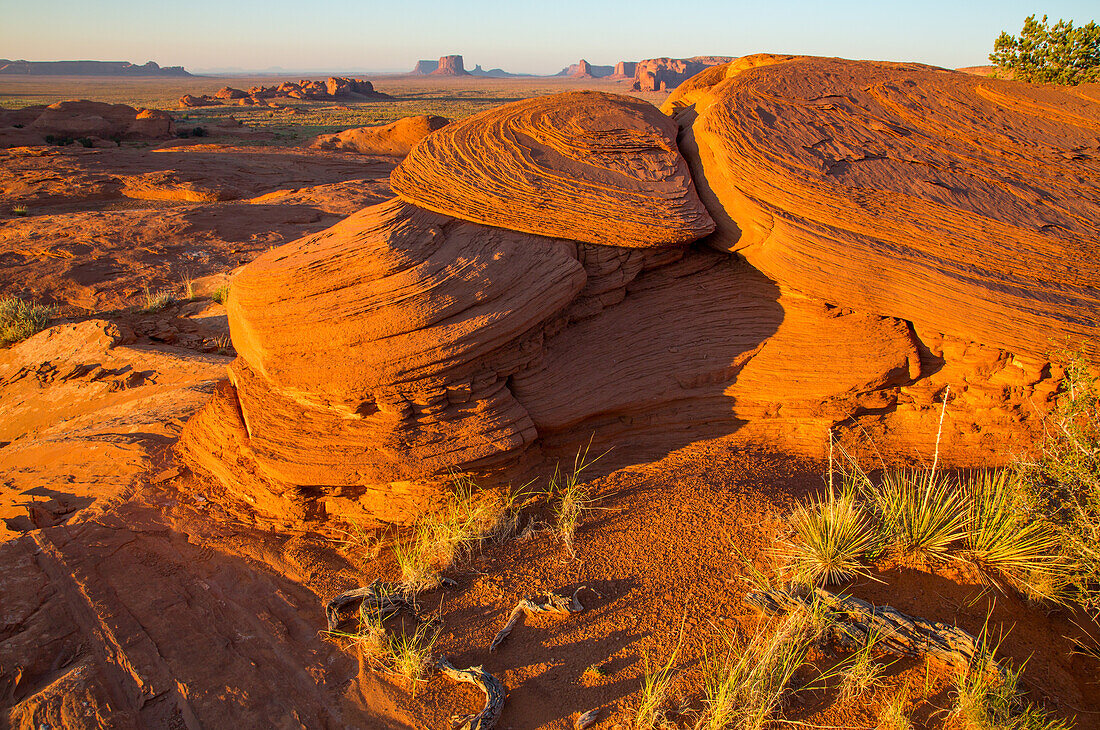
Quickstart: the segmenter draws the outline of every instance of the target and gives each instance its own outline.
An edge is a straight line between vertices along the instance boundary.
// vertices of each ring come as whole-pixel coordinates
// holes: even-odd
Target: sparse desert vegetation
[[[56,315],[56,311],[53,307],[26,301],[18,297],[7,297],[0,300],[0,346],[6,346],[24,339],[46,328]]]

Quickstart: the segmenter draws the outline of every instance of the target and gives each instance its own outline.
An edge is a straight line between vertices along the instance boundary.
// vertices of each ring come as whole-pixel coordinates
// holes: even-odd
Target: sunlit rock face
[[[228,308],[237,358],[212,401],[187,426],[180,448],[193,468],[217,476],[229,494],[270,520],[410,521],[439,502],[453,473],[472,473],[484,484],[506,481],[589,442],[638,461],[702,438],[732,434],[747,442],[820,457],[831,433],[853,448],[867,435],[889,463],[930,456],[938,438],[942,463],[995,463],[1035,436],[1062,374],[1047,361],[1052,338],[1096,342],[1099,104],[1081,92],[1038,89],[925,67],[758,55],[704,71],[669,99],[666,116],[635,100],[584,91],[518,102],[442,127],[419,142],[391,177],[398,199],[363,210],[325,231],[273,250],[246,266],[234,282]],[[936,432],[945,394],[950,392],[943,434]]]

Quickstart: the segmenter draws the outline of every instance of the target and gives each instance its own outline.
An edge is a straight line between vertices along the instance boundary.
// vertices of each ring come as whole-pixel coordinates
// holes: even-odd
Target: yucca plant
[[[964,538],[967,518],[965,505],[956,486],[947,478],[932,471],[913,470],[886,473],[880,486],[866,490],[866,497],[873,506],[880,521],[884,543],[901,556],[916,558],[927,563],[941,562],[948,557],[950,549]]]
[[[861,560],[874,543],[874,533],[853,492],[845,492],[837,495],[831,489],[824,498],[811,500],[808,505],[797,505],[789,520],[794,535],[786,544],[785,548],[791,569],[797,580],[825,585],[841,582],[857,575],[867,575],[866,569]]]
[[[1009,471],[984,471],[970,477],[963,485],[968,504],[968,518],[966,534],[966,554],[978,567],[1030,597],[1049,600],[1057,597],[1058,587],[1065,579],[1067,564],[1058,554],[1059,544],[1057,533],[1051,524],[1041,519],[1029,518],[1026,504]]]

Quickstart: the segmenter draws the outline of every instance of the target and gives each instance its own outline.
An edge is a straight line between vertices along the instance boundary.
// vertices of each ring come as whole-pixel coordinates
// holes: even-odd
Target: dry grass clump
[[[228,300],[230,285],[226,284],[210,293],[210,298],[216,302],[225,305]]]
[[[1027,701],[1018,691],[1018,683],[1021,670],[1013,670],[1002,666],[1000,671],[994,668],[990,652],[982,652],[971,661],[967,670],[956,677],[955,686],[956,698],[949,717],[966,730],[1070,730],[1072,725],[1053,717],[1049,712]]]
[[[660,664],[647,653],[642,654],[644,671],[642,683],[641,696],[633,721],[633,726],[638,730],[651,730],[664,727],[668,724],[666,713],[666,705],[673,676],[673,670],[679,648],[679,646],[664,664]]]
[[[583,449],[578,451],[571,469],[565,471],[557,464],[549,483],[548,494],[556,502],[553,509],[555,530],[571,554],[575,554],[573,547],[573,539],[577,528],[583,518],[597,500],[591,494],[586,484],[582,483],[580,477],[585,470],[601,458],[604,454],[588,460],[591,441]]]
[[[143,289],[143,294],[142,303],[140,307],[140,312],[151,313],[160,311],[173,303],[173,299],[172,292],[167,289],[151,290],[149,286],[145,285]]]
[[[390,667],[393,672],[411,682],[418,683],[425,681],[434,663],[434,648],[439,636],[440,630],[439,624],[435,622],[419,622],[412,634],[403,629],[387,637],[387,653]]]
[[[393,550],[406,589],[413,593],[439,586],[441,579],[440,572],[469,555],[485,541],[500,541],[515,532],[518,522],[523,491],[502,498],[481,494],[473,481],[465,477],[454,477],[453,488],[446,506],[439,512],[425,516],[414,525],[411,535],[394,543]]]
[[[839,698],[842,702],[852,701],[881,686],[886,667],[877,661],[877,646],[880,638],[875,634],[871,634],[863,644],[859,647],[837,667],[841,680]]]
[[[24,339],[46,328],[57,314],[54,307],[27,302],[17,297],[0,298],[0,346],[6,346]]]
[[[696,726],[698,730],[762,730],[774,720],[790,693],[791,682],[799,668],[806,664],[809,651],[825,630],[828,619],[824,605],[816,601],[810,608],[789,613],[776,624],[774,631],[759,631],[747,641],[736,642],[725,638],[726,650],[718,655],[708,653],[704,658],[703,673],[705,696],[704,708]]]
[[[877,730],[913,730],[913,724],[905,709],[908,703],[907,688],[903,688],[888,702],[882,708],[879,713]]]

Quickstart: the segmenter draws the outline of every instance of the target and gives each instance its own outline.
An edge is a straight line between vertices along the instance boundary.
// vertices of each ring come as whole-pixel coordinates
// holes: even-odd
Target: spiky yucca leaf
[[[811,501],[809,505],[797,505],[789,520],[795,536],[787,544],[786,548],[794,575],[801,580],[826,585],[843,581],[867,572],[860,559],[873,546],[874,536],[863,512],[852,493],[835,494],[831,492],[822,499]]]
[[[966,542],[968,555],[980,568],[993,574],[1029,597],[1044,599],[1054,599],[1066,573],[1066,563],[1058,554],[1058,535],[1051,525],[1044,521],[1027,519],[1026,509],[1009,472],[1003,471],[984,471],[973,476],[964,483],[968,504],[968,520]]]
[[[890,472],[884,476],[882,483],[877,489],[869,490],[869,496],[881,521],[884,539],[901,555],[920,558],[928,562],[940,562],[947,558],[951,546],[964,539],[967,516],[965,506],[957,488],[945,477],[926,470]]]

